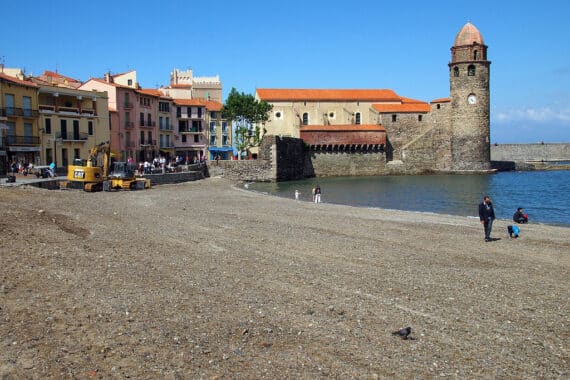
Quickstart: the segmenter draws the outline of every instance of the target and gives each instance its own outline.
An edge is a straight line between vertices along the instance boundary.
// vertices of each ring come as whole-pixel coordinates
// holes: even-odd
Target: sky
[[[167,85],[171,70],[192,68],[195,76],[220,75],[225,98],[233,86],[239,91],[254,94],[256,88],[388,88],[402,96],[426,101],[449,96],[449,72],[450,50],[456,35],[468,20],[480,30],[488,48],[488,58],[491,62],[491,143],[570,142],[570,27],[568,23],[570,0],[531,1],[527,0],[429,1],[384,1],[291,0],[286,2],[236,0],[198,1],[190,0],[132,1],[29,0],[25,3],[7,2],[0,7],[4,16],[0,28],[0,62],[6,66],[24,68],[27,74],[39,75],[48,69],[81,80],[102,76],[107,71],[114,73],[136,70],[138,82],[144,89]]]

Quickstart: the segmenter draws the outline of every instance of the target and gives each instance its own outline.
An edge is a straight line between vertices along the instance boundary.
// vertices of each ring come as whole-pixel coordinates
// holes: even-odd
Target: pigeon
[[[412,330],[411,327],[405,327],[393,332],[392,331],[392,335],[395,335],[400,337],[401,339],[406,340],[407,340],[409,335],[410,335]]]

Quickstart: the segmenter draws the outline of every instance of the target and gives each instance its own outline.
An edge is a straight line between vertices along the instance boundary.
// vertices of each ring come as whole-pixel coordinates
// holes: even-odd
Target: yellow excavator
[[[93,192],[105,190],[120,189],[133,190],[150,188],[150,179],[136,178],[134,171],[124,162],[113,162],[110,173],[109,171],[111,156],[110,144],[106,142],[95,146],[91,150],[87,160],[75,159],[73,165],[68,166],[67,180],[61,187],[73,189],[81,189],[88,192]]]

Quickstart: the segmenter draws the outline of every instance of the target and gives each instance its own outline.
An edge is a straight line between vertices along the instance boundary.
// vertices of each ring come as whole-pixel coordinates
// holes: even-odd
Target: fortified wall
[[[528,162],[566,162],[566,161],[570,162],[570,144],[566,143],[538,143],[534,144],[495,144],[491,145],[491,161],[509,161],[517,163]]]

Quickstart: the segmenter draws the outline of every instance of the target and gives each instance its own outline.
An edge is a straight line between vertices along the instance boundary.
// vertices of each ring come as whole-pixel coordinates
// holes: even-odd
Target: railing
[[[95,110],[93,109],[86,109],[82,108],[81,110],[81,114],[86,115],[95,115]]]
[[[160,148],[174,148],[174,144],[172,142],[168,143],[164,142],[160,144]]]
[[[79,113],[79,108],[75,107],[61,107],[61,106],[57,108],[59,112],[66,113],[71,113],[75,114]]]
[[[204,131],[197,128],[179,128],[179,132],[182,133],[204,133]]]
[[[41,142],[39,136],[25,136],[13,135],[10,135],[6,136],[6,141],[7,145],[37,145]]]
[[[140,145],[143,146],[156,146],[156,140],[140,140]]]
[[[35,109],[27,109],[11,107],[6,107],[4,108],[0,108],[0,116],[8,117],[9,116],[14,116],[33,117],[37,117],[39,114],[39,110]]]
[[[56,136],[57,139],[61,139],[65,141],[84,141],[88,139],[88,133],[80,132],[76,133],[72,132],[62,133],[57,131]]]
[[[133,104],[130,102],[124,102],[123,104],[123,108],[128,109],[129,109],[133,108]]]
[[[131,140],[126,140],[125,142],[125,146],[128,147],[135,147],[135,143]]]
[[[157,122],[153,121],[149,123],[148,121],[146,122],[140,121],[139,124],[140,127],[155,127]]]
[[[126,121],[125,122],[125,128],[128,129],[133,128],[134,126],[134,122]]]

